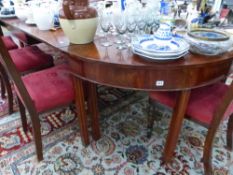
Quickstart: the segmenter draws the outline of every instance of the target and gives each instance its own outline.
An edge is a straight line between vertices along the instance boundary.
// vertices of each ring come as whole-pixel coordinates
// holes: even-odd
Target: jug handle
[[[73,15],[71,13],[70,8],[69,4],[70,6],[69,0],[65,0],[67,1],[63,1],[62,5],[63,7],[64,13],[67,19],[73,19]]]

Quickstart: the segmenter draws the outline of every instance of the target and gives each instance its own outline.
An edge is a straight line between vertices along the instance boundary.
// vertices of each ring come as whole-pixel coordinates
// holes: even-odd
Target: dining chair
[[[11,36],[2,36],[3,41],[7,49],[8,50],[17,49],[18,47],[18,46],[13,40]]]
[[[32,46],[27,46],[23,48],[17,48],[13,47],[14,45],[9,38],[5,39],[5,37],[2,37],[2,40],[5,47],[2,49],[6,49],[7,53],[9,51],[9,53],[15,65],[19,72],[23,75],[31,72],[36,71],[53,66],[53,57],[50,55],[45,53],[38,47],[36,45]],[[8,103],[9,107],[8,108],[9,114],[13,113],[13,96],[10,82],[7,74],[4,70],[4,68],[1,68],[1,73],[0,71],[1,77],[2,97],[5,97],[5,88],[4,88],[6,85],[6,89],[8,96]],[[9,50],[9,48],[14,48],[16,49],[11,49]]]
[[[18,46],[13,40],[10,36],[2,36],[2,38],[7,50],[17,49],[18,47]],[[4,100],[6,98],[5,94],[6,92],[5,87],[2,76],[0,73],[1,90],[1,96]]]
[[[26,116],[25,109],[27,109],[31,123],[35,143],[36,153],[38,161],[43,160],[43,154],[41,134],[41,127],[39,118],[39,114],[58,107],[64,106],[71,103],[74,99],[74,92],[73,83],[71,78],[69,74],[69,68],[67,64],[62,64],[49,68],[22,76],[20,70],[16,65],[13,58],[11,53],[4,49],[5,45],[4,46],[3,40],[0,39],[0,52],[2,56],[1,59],[4,67],[8,72],[11,77],[14,84],[19,106],[20,114],[23,128],[24,132],[28,131],[27,119]]]
[[[209,85],[204,87],[200,87],[192,90],[186,112],[186,117],[191,120],[204,126],[208,128],[208,132],[205,141],[204,145],[203,160],[205,172],[205,175],[211,175],[212,173],[211,157],[213,142],[216,132],[222,120],[229,116],[228,122],[226,139],[227,141],[227,148],[232,151],[233,147],[232,139],[233,135],[233,105],[232,101],[233,97],[233,84],[227,85],[223,82],[219,82],[212,85]],[[149,97],[150,109],[148,117],[148,137],[151,137],[155,117],[152,116],[155,111],[155,103],[164,105],[173,108],[175,105],[176,100],[177,92],[150,92]]]

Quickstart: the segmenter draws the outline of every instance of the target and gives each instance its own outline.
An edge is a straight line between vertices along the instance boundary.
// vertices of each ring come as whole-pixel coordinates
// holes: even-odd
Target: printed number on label
[[[156,86],[163,86],[164,85],[164,81],[162,80],[157,80],[155,83]]]

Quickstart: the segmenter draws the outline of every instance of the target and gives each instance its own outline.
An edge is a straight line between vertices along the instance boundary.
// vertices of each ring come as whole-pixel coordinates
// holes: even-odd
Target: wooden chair
[[[3,41],[7,49],[7,50],[11,50],[19,48],[18,47],[18,46],[13,40],[11,37],[12,36],[2,36]]]
[[[219,126],[221,122],[224,118],[224,116],[230,116],[228,121],[227,136],[226,135],[227,141],[227,148],[231,150],[233,149],[232,136],[233,138],[233,105],[232,101],[233,97],[233,84],[229,86],[221,82],[215,84],[195,89],[192,90],[187,108],[186,113],[187,118],[204,126],[208,128],[208,132],[205,140],[204,147],[203,160],[205,172],[205,175],[212,175],[211,157],[213,142],[214,137]],[[157,103],[173,108],[175,104],[176,98],[176,92],[149,92],[149,103]],[[148,123],[148,137],[150,137],[152,132],[153,125],[155,118],[151,115],[154,113],[154,109],[153,105],[149,105],[153,110],[150,111]]]
[[[36,46],[29,46],[22,48],[18,48],[10,37],[2,37],[3,43],[5,47],[5,49],[10,52],[9,53],[15,65],[18,70],[22,75],[28,73],[46,68],[53,66],[53,60],[52,56],[45,53],[38,47]],[[1,86],[2,90],[1,92],[3,99],[5,96],[5,85],[8,96],[9,114],[13,113],[13,96],[12,92],[11,87],[7,73],[6,72],[5,73],[3,68],[2,67],[0,72],[1,76]]]
[[[2,37],[4,44],[5,45],[7,50],[17,49],[18,47],[18,45],[14,42],[10,36],[4,36]],[[0,76],[1,88],[1,96],[3,99],[7,96],[5,96],[6,92],[4,82],[2,76],[2,74],[0,74],[1,78]]]
[[[22,76],[21,77],[21,73],[16,66],[13,61],[12,56],[6,49],[2,39],[0,39],[0,46],[1,60],[2,64],[8,73],[11,77],[15,87],[18,100],[21,117],[22,124],[24,132],[27,132],[27,121],[25,111],[25,107],[28,111],[32,125],[32,130],[34,137],[35,144],[37,157],[39,161],[43,159],[42,144],[40,127],[39,114],[53,108],[64,106],[72,102],[74,98],[74,92],[72,80],[68,73],[68,66],[65,64],[63,64],[39,71]]]

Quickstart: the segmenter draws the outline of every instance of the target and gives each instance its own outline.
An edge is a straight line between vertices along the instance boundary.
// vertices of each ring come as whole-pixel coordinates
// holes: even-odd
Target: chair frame
[[[3,66],[1,64],[0,67],[0,75],[1,91],[1,97],[3,98],[7,97],[5,95],[7,89],[8,101],[8,113],[9,115],[13,113],[13,96],[10,83],[8,77],[7,73],[5,71]],[[0,35],[1,37],[4,36],[2,29],[2,27],[0,27]],[[5,46],[4,48],[6,49]]]
[[[203,126],[208,128],[208,130],[204,145],[203,159],[202,160],[204,165],[204,169],[205,175],[212,175],[212,166],[211,162],[212,152],[213,143],[215,135],[223,119],[226,110],[231,103],[233,99],[233,82],[229,87],[222,100],[222,103],[215,109],[211,123],[207,126],[199,122],[198,123]],[[149,98],[148,117],[148,128],[147,137],[150,138],[152,133],[153,126],[155,119],[156,118],[152,116],[155,111],[154,106],[152,103],[159,103],[159,101],[152,99]],[[232,151],[233,149],[233,112],[229,117],[227,126],[227,130],[226,139],[227,143],[226,148]],[[188,120],[189,119],[191,118],[187,115],[186,114]],[[198,121],[191,120],[193,121],[197,123],[197,122]]]
[[[0,75],[1,91],[1,97],[3,98],[7,97],[5,95],[6,90],[7,91],[8,103],[8,113],[9,115],[13,113],[14,111],[13,106],[13,98],[14,100],[13,95],[11,87],[11,83],[10,82],[9,77],[3,66],[1,65],[0,71]],[[24,75],[33,72],[37,71],[50,67],[51,67],[55,64],[46,64],[48,65],[43,65],[34,69],[29,70],[24,72],[20,72],[21,75]],[[18,48],[22,48],[26,45],[21,41],[19,41],[19,42],[20,47]],[[2,27],[0,27],[0,35],[1,37],[4,36],[2,29]],[[10,57],[11,57],[8,50],[7,50],[5,46],[4,49],[6,49]]]
[[[38,161],[39,161],[43,160],[42,141],[40,129],[41,127],[39,117],[39,115],[36,109],[35,105],[28,92],[21,78],[21,74],[17,69],[11,58],[11,57],[3,42],[3,41],[0,37],[0,50],[1,56],[0,58],[6,71],[10,76],[12,81],[13,81],[17,88],[20,94],[23,101],[23,104],[21,101],[19,97],[18,96],[18,101],[20,112],[21,120],[24,132],[27,132],[27,120],[24,107],[25,105],[27,109],[31,120],[32,125],[32,129],[34,137],[35,145],[36,149],[36,153]],[[0,66],[0,71],[4,70],[2,66]],[[10,93],[8,91],[8,97]],[[11,88],[10,90],[10,91],[12,95]],[[9,87],[8,85],[5,87]]]

